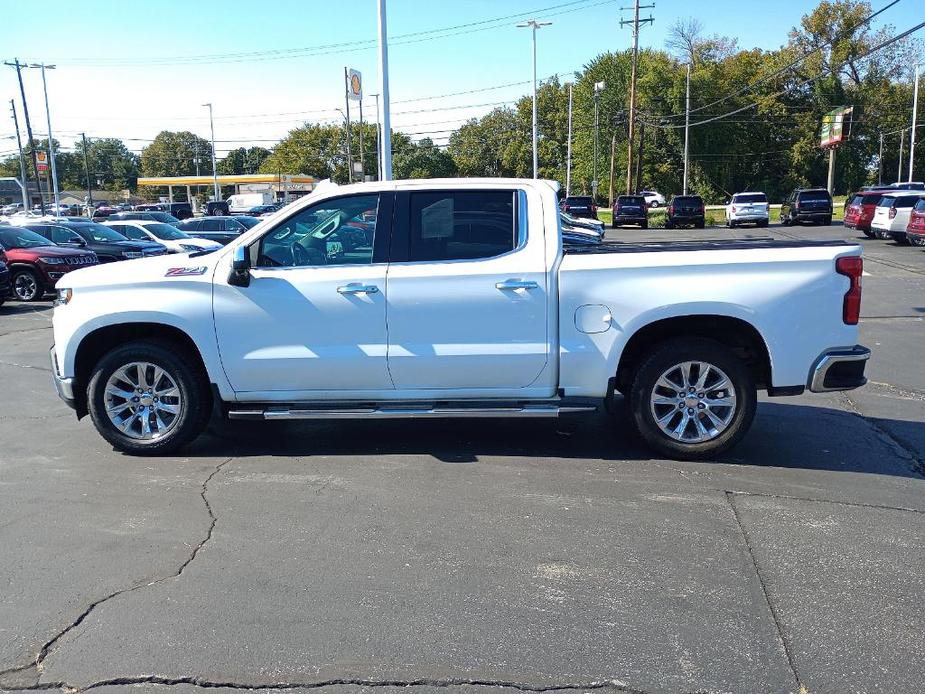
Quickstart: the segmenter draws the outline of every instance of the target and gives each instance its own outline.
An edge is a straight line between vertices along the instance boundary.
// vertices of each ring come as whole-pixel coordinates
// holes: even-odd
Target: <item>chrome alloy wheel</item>
[[[14,293],[17,299],[24,301],[31,301],[36,298],[38,291],[38,285],[34,276],[29,272],[24,272],[17,275],[14,281],[13,286]]]
[[[725,373],[714,365],[700,361],[688,361],[673,366],[663,372],[656,382],[650,397],[651,414],[660,430],[672,439],[685,443],[699,443],[712,440],[721,435],[729,426],[737,410],[735,390],[731,381]]]
[[[137,440],[153,440],[164,436],[177,425],[184,406],[179,389],[173,377],[161,367],[148,362],[132,362],[121,367],[110,376],[105,387],[105,410],[112,424],[124,435]]]

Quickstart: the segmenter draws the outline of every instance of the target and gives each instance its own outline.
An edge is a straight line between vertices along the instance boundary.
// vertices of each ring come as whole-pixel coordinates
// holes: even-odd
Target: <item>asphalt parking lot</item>
[[[921,692],[925,675],[925,377],[925,250],[859,238],[866,251],[861,341],[874,350],[867,388],[849,393],[762,400],[754,427],[742,445],[718,463],[684,463],[652,458],[620,422],[603,415],[581,420],[225,424],[216,426],[178,458],[130,458],[114,451],[57,399],[48,374],[51,306],[8,303],[0,309],[0,691],[62,688],[103,692],[289,691],[388,692],[582,691],[669,692]],[[756,236],[859,239],[846,228],[608,231],[614,239],[722,238]]]

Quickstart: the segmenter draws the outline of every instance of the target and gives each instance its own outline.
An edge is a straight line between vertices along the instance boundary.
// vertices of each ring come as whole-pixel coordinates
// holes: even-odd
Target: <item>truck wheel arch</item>
[[[209,377],[205,362],[199,349],[194,340],[181,329],[166,324],[146,322],[124,323],[100,327],[84,336],[79,343],[75,357],[75,385],[76,407],[78,419],[88,414],[86,389],[93,369],[102,357],[118,345],[137,340],[154,340],[172,343],[188,354],[194,365]]]
[[[722,315],[686,315],[657,320],[642,327],[631,336],[621,353],[612,388],[623,393],[632,383],[635,371],[645,357],[657,345],[668,340],[686,337],[693,337],[710,339],[727,346],[747,364],[759,389],[771,387],[771,361],[767,345],[760,333],[753,325],[741,319]]]

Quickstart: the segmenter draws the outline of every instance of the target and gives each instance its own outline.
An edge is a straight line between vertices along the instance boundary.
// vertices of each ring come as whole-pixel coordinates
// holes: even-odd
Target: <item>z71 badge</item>
[[[201,266],[199,267],[185,267],[169,268],[165,274],[165,277],[175,277],[198,276],[202,275],[206,272],[207,268],[206,266]]]

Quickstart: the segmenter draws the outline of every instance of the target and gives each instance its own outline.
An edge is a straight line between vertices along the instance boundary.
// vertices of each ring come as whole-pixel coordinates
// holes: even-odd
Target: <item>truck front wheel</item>
[[[133,454],[164,454],[172,452],[195,438],[204,429],[211,411],[211,399],[207,379],[190,354],[186,355],[179,345],[160,341],[126,343],[117,347],[101,358],[93,370],[88,389],[88,402],[90,415],[99,433],[118,450]]]
[[[693,460],[711,458],[721,454],[739,442],[749,429],[755,414],[757,399],[755,382],[747,366],[725,346],[715,341],[699,338],[685,338],[662,343],[638,368],[630,392],[630,410],[634,426],[645,441],[654,449],[670,458]]]

